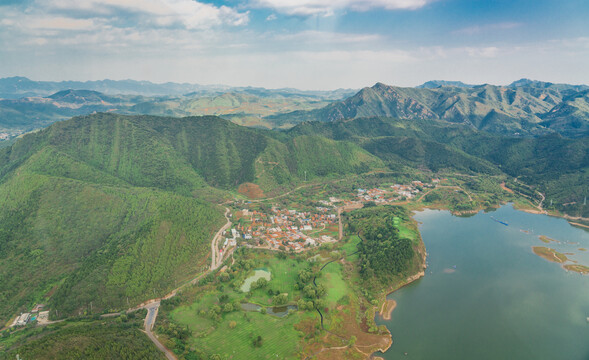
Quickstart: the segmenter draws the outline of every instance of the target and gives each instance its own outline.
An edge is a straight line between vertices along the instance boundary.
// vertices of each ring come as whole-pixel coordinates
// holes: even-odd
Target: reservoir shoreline
[[[548,265],[547,261],[541,261],[531,247],[543,244],[539,233],[554,246],[553,252],[572,255],[571,247],[587,248],[588,238],[585,232],[547,214],[526,215],[511,205],[499,207],[495,216],[508,222],[510,226],[497,226],[483,213],[471,218],[462,218],[443,212],[414,213],[414,220],[420,222],[419,232],[424,247],[428,246],[428,267],[433,274],[410,288],[405,287],[423,276],[410,277],[389,291],[381,304],[377,324],[386,326],[395,342],[385,351],[373,354],[371,358],[396,359],[408,354],[414,358],[430,358],[434,353],[438,359],[465,358],[504,358],[509,354],[521,358],[552,359],[559,348],[567,348],[567,359],[584,359],[589,352],[586,341],[579,341],[587,333],[586,320],[588,316],[589,284],[586,276],[572,273],[574,264],[565,272],[558,266]],[[396,301],[403,309],[396,309],[394,321],[384,319],[391,307],[391,301]],[[525,336],[514,337],[505,332],[506,329],[525,329]],[[482,355],[481,341],[494,350]],[[480,316],[475,325],[467,315],[474,312]],[[582,252],[575,259],[582,263],[588,260]],[[589,269],[579,267],[576,271],[587,274]],[[444,270],[457,265],[459,270],[448,272]],[[555,263],[557,257],[550,252],[550,256]],[[461,350],[455,353],[456,345]],[[387,299],[394,292],[394,297]]]

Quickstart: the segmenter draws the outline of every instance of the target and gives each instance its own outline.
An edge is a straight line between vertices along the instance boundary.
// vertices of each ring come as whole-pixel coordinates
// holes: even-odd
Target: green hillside
[[[29,307],[35,302],[47,302],[62,315],[86,312],[91,301],[95,312],[126,306],[127,300],[136,303],[156,294],[163,295],[174,286],[172,279],[185,280],[197,273],[199,265],[209,251],[210,238],[223,221],[221,213],[215,206],[196,199],[159,190],[116,184],[119,180],[89,169],[55,152],[52,156],[59,159],[52,164],[65,164],[63,173],[59,176],[55,168],[49,173],[43,171],[45,153],[35,154],[6,179],[0,187],[2,206],[0,213],[0,275],[2,279],[0,316],[5,320],[24,306]],[[85,181],[68,178],[68,167],[80,169],[73,176],[85,177]]]
[[[166,358],[141,330],[144,316],[144,311],[115,318],[96,320],[84,319],[80,321],[68,321],[41,327],[32,327],[9,334],[4,334],[0,342],[0,359],[14,360],[18,354],[20,359],[95,359],[99,360],[108,359],[161,359]]]

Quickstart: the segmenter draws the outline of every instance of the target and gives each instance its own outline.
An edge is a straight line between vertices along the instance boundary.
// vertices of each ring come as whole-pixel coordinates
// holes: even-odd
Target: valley
[[[432,360],[589,360],[589,148],[589,1],[356,0],[334,1],[235,0],[72,1],[0,0],[0,360],[138,360]]]
[[[69,119],[25,136],[0,151],[0,192],[3,203],[0,213],[2,295],[1,318],[8,327],[19,313],[29,312],[34,305],[43,303],[50,319],[89,327],[128,324],[130,315],[145,318],[143,325],[133,319],[132,341],[141,342],[141,327],[153,342],[156,355],[187,359],[217,356],[236,359],[253,351],[260,359],[276,353],[283,358],[364,358],[378,350],[385,350],[391,345],[390,331],[374,322],[387,294],[424,275],[426,250],[411,212],[426,209],[446,209],[464,218],[509,202],[520,208],[577,218],[578,223],[585,223],[586,210],[579,199],[572,208],[569,199],[578,199],[586,189],[587,145],[583,140],[549,135],[537,138],[513,138],[473,131],[466,126],[388,118],[362,118],[326,123],[309,121],[284,132],[247,128],[214,116],[178,118],[101,113]],[[4,328],[0,347],[14,358],[16,349],[31,349],[48,339],[32,336],[40,326]],[[566,178],[568,187],[555,189],[551,185]],[[44,326],[60,333],[62,322]],[[226,349],[222,344],[231,337],[235,346]],[[586,264],[578,263],[574,269],[582,273]],[[247,278],[251,289],[242,288]],[[265,277],[251,278],[262,271]]]

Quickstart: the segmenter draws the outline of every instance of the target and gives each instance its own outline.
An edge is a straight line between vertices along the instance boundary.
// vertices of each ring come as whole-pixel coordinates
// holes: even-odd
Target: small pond
[[[257,269],[252,276],[248,277],[244,282],[240,289],[242,292],[246,292],[250,291],[251,284],[261,278],[265,278],[269,282],[271,278],[271,273],[265,270],[261,269]]]
[[[298,309],[297,305],[286,305],[288,306],[268,307],[266,308],[267,314],[279,317],[284,317],[288,314],[289,310],[296,310]]]
[[[285,306],[267,307],[265,308],[268,315],[276,316],[281,318],[286,316],[290,310],[298,310],[298,305],[283,305]],[[257,312],[261,311],[262,307],[261,305],[250,303],[241,303],[240,305],[242,310],[247,311],[257,311]]]

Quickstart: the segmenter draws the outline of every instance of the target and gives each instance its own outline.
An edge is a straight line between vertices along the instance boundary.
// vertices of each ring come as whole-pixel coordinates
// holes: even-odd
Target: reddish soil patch
[[[258,185],[251,183],[244,183],[239,186],[238,191],[239,193],[244,195],[251,199],[256,199],[260,198],[265,197],[265,195]]]
[[[500,185],[502,189],[508,192],[513,194],[514,192],[514,191],[506,187],[505,181],[504,183],[503,181]]]

